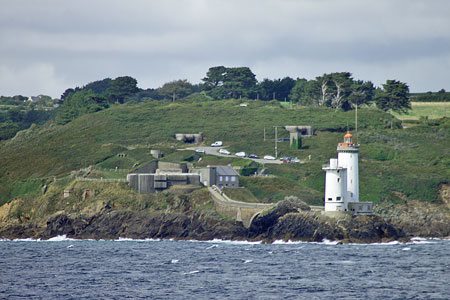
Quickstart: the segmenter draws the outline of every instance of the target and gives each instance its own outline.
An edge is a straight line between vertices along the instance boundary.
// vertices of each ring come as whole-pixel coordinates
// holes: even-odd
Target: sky
[[[26,96],[43,94],[59,98],[65,89],[85,85],[92,81],[123,76],[131,76],[137,79],[139,88],[157,88],[170,81],[186,79],[192,83],[199,83],[210,67],[222,65],[228,67],[249,67],[260,81],[265,78],[274,79],[286,77],[312,79],[325,73],[349,71],[355,79],[368,80],[379,86],[389,79],[396,79],[408,84],[411,92],[437,91],[443,88],[450,92],[450,1],[446,0],[159,0],[64,0],[0,0],[0,95],[11,96],[20,94]]]

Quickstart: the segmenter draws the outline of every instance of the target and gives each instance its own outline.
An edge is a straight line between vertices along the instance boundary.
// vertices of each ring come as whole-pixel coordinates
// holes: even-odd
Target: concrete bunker
[[[181,141],[187,143],[193,143],[197,144],[202,142],[203,140],[203,136],[201,132],[197,134],[185,134],[179,133],[175,134],[175,136],[176,140]]]
[[[290,145],[291,149],[300,149],[301,147],[301,142],[298,141],[300,141],[302,137],[310,137],[313,135],[313,131],[312,126],[287,126],[283,127],[290,133]]]

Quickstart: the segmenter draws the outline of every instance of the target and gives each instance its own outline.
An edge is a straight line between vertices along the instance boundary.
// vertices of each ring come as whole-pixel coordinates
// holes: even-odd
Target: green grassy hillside
[[[129,169],[151,160],[149,149],[161,149],[168,161],[189,161],[198,165],[213,164],[227,164],[233,162],[232,158],[204,157],[199,163],[194,159],[194,151],[176,151],[188,145],[175,140],[174,133],[203,133],[206,145],[221,139],[231,152],[243,151],[260,155],[274,154],[274,126],[295,125],[313,125],[316,134],[311,138],[303,140],[303,149],[290,151],[288,142],[278,143],[279,156],[299,157],[304,163],[265,166],[276,178],[263,178],[245,177],[241,181],[255,196],[263,201],[277,201],[288,195],[294,194],[310,203],[321,204],[324,186],[324,174],[320,167],[331,158],[336,156],[336,144],[341,141],[347,126],[352,130],[354,122],[354,112],[338,112],[325,108],[284,108],[277,102],[246,101],[248,107],[240,107],[238,100],[171,103],[162,101],[137,104],[117,105],[103,111],[85,115],[63,126],[52,123],[20,132],[16,137],[0,144],[0,205],[16,197],[31,200],[40,195],[43,184],[51,184],[53,177],[67,176],[70,172],[91,165],[98,166],[97,172],[104,172],[104,178],[114,178],[124,176],[126,170],[119,175],[104,169]],[[414,199],[439,202],[439,184],[449,181],[450,122],[447,118],[406,129],[400,129],[398,120],[378,110],[362,108],[359,112],[360,174],[360,199],[377,202],[385,200]],[[288,133],[279,127],[278,138],[288,137]],[[264,141],[264,127],[266,131],[266,141]],[[125,153],[125,158],[117,155]]]

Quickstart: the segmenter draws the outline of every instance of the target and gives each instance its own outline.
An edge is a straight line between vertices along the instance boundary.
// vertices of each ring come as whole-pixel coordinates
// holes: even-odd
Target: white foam
[[[53,237],[47,240],[47,241],[51,242],[68,241],[73,241],[76,239],[69,238],[68,239],[66,235],[62,235],[54,237]]]
[[[408,251],[412,249],[410,247],[406,247],[401,249],[403,250],[401,251]]]
[[[250,263],[254,261],[252,260],[244,260],[244,264]]]
[[[195,270],[193,271],[188,272],[182,274],[186,275],[195,274],[201,272],[198,270]]]
[[[308,242],[300,241],[292,241],[290,240],[286,241],[280,240],[276,240],[271,244],[303,244]]]
[[[228,240],[214,239],[210,241],[206,241],[204,242],[211,243],[220,243],[238,245],[258,245],[262,243],[261,241],[246,241]]]
[[[131,242],[129,241],[136,242],[158,242],[162,240],[160,239],[154,239],[150,238],[144,239],[136,239],[120,237],[119,238],[112,241],[119,242]]]
[[[336,245],[340,242],[335,240],[333,241],[327,239],[323,239],[322,242],[323,244],[328,245]]]
[[[179,260],[177,259],[172,259],[171,262],[173,264],[175,264],[179,262]]]
[[[73,248],[75,246],[71,244],[72,245],[67,246],[67,248]]]
[[[206,250],[219,247],[217,244],[214,244],[214,245],[207,247]]]

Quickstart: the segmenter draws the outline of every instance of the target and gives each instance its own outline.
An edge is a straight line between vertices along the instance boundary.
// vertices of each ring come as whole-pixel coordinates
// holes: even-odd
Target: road
[[[230,157],[241,158],[239,157],[231,154],[231,155],[222,154],[217,151],[222,148],[226,148],[224,147],[214,147],[205,146],[201,147],[190,147],[185,149],[190,150],[196,151],[197,150],[202,150],[208,155],[212,155],[226,157]],[[277,159],[278,160],[269,160],[260,158],[258,159],[250,158],[246,157],[246,159],[250,159],[256,162],[263,164],[282,164],[283,162]]]

